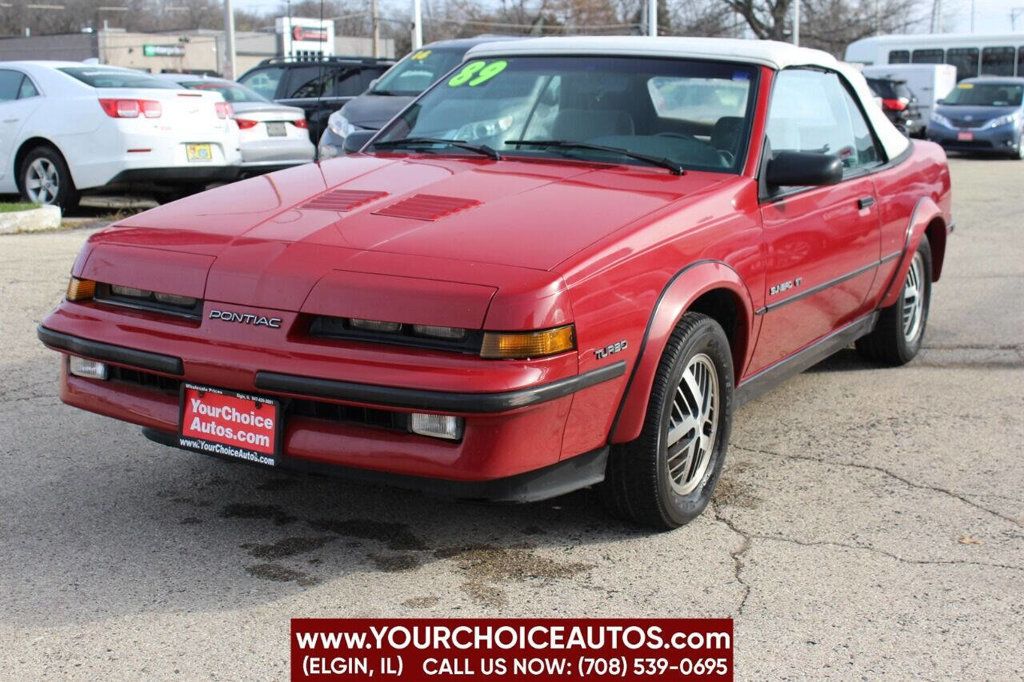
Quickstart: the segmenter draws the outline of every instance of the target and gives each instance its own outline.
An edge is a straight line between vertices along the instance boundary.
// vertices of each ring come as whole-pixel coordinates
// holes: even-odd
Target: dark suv
[[[273,58],[265,60],[241,76],[238,81],[267,98],[283,104],[300,107],[306,112],[310,137],[314,144],[318,141],[327,124],[328,117],[351,99],[366,90],[373,80],[377,79],[394,64],[394,60],[357,57],[328,57],[314,60],[305,60],[293,58]]]
[[[903,130],[910,136],[918,136],[924,131],[924,123],[914,94],[907,86],[905,81],[886,78],[867,78],[868,85],[874,94],[881,99],[881,105],[888,118],[899,128]]]
[[[318,155],[321,160],[343,154],[344,141],[349,133],[362,130],[377,130],[402,110],[429,86],[460,63],[468,50],[477,45],[489,42],[515,40],[515,36],[483,35],[472,38],[455,39],[439,41],[428,44],[404,57],[398,64],[363,93],[330,116],[323,136],[319,138]]]

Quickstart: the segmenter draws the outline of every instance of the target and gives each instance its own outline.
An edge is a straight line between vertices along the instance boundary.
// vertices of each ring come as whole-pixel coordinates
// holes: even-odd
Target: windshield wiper
[[[675,175],[682,175],[686,172],[680,164],[668,158],[649,155],[621,148],[583,142],[564,140],[506,140],[505,145],[550,147],[566,149],[576,148],[593,150],[617,154],[669,169]]]
[[[376,142],[371,146],[385,148],[416,147],[426,145],[444,145],[475,152],[489,157],[494,160],[501,160],[501,153],[486,145],[479,145],[460,140],[424,137],[412,137]]]

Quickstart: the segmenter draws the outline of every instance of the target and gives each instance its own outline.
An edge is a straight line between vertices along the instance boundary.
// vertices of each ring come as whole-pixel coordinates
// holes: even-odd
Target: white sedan
[[[248,175],[266,172],[310,162],[314,159],[316,150],[310,139],[304,109],[280,104],[267,99],[253,90],[236,82],[223,79],[185,74],[161,74],[160,78],[169,80],[190,89],[205,91],[219,92],[231,106],[232,115],[239,129],[243,174]]]
[[[17,193],[32,203],[60,205],[65,210],[75,207],[82,192],[102,190],[140,190],[150,192],[160,200],[175,198],[214,182],[234,179],[238,175],[240,159],[238,128],[230,118],[230,108],[219,93],[186,90],[177,85],[137,71],[108,66],[56,61],[0,61],[0,193]]]

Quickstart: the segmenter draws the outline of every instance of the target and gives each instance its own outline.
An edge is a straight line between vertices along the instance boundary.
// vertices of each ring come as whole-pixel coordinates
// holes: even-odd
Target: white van
[[[956,67],[948,64],[884,64],[863,67],[862,71],[866,78],[886,78],[899,81],[904,81],[916,98],[916,103],[920,111],[922,121],[927,125],[935,101],[944,97],[953,89],[957,81]]]

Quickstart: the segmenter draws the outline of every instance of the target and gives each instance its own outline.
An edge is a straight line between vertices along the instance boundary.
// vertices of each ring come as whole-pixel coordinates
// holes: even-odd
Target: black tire
[[[732,420],[734,386],[732,359],[728,340],[720,325],[708,316],[697,313],[686,313],[669,339],[655,377],[644,425],[638,439],[613,447],[607,467],[605,480],[600,487],[602,500],[613,515],[641,525],[661,530],[670,530],[683,525],[697,517],[709,503],[724,464]],[[710,375],[710,368],[703,364],[706,357],[713,364],[718,390],[717,421],[710,450],[705,453],[707,468],[687,482],[670,480],[668,440],[669,427],[675,414],[674,405],[684,372],[692,362],[700,363]],[[680,494],[675,484],[694,485],[692,491]]]
[[[81,197],[75,185],[67,165],[59,151],[49,145],[40,145],[31,149],[22,160],[18,172],[17,183],[22,200],[32,203],[39,203],[59,206],[64,214],[77,207]],[[45,170],[48,177],[51,171],[56,191],[52,192],[37,187],[40,169]]]
[[[914,358],[920,350],[925,332],[929,313],[932,282],[932,259],[929,241],[923,236],[915,254],[915,260],[919,257],[922,270],[918,285],[923,294],[919,325],[914,333],[909,337],[904,325],[906,316],[910,307],[907,295],[908,287],[912,286],[911,277],[914,266],[914,260],[901,286],[897,302],[891,306],[882,310],[874,330],[856,342],[856,348],[863,357],[877,363],[890,366],[899,366],[905,364]]]

